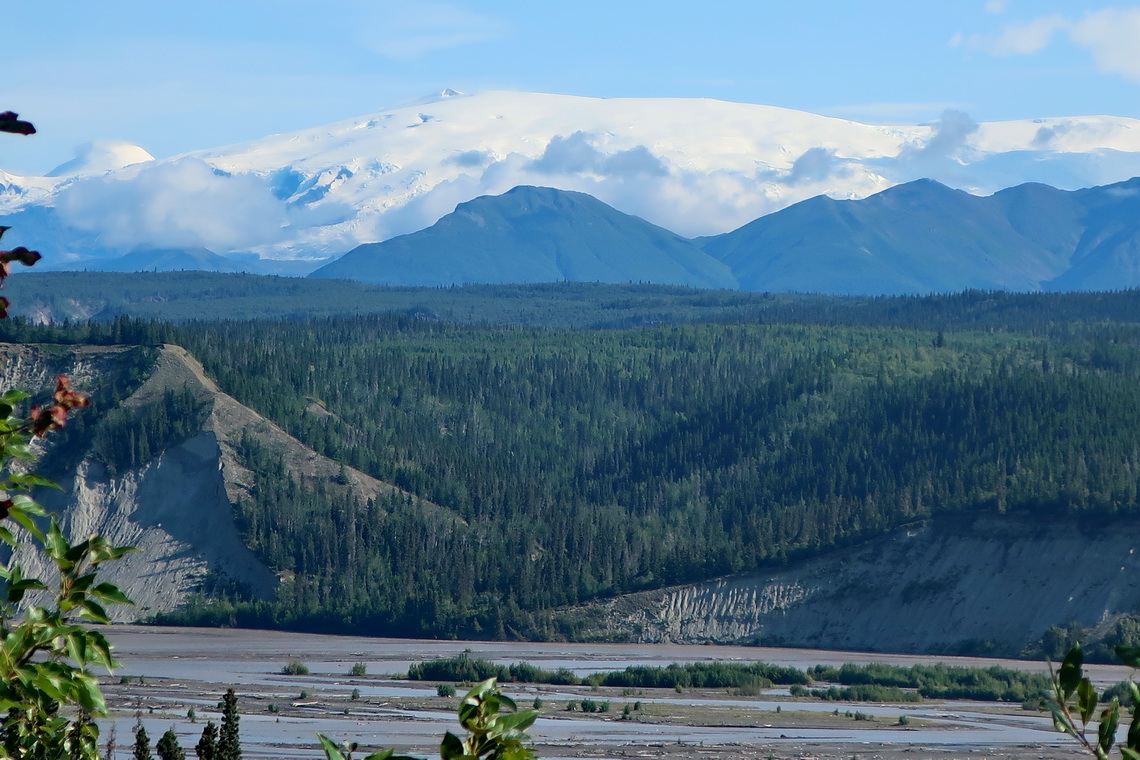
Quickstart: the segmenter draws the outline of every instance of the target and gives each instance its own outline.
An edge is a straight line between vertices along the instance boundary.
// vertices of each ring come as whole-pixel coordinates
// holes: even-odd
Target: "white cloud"
[[[1006,12],[1008,5],[1008,0],[988,0],[985,4],[985,11],[992,14],[1000,14]]]
[[[65,222],[76,228],[98,234],[104,243],[117,246],[149,245],[168,247],[204,246],[220,253],[277,239],[288,219],[284,204],[274,197],[266,181],[247,175],[225,175],[196,158],[152,165],[143,165],[134,176],[83,180],[72,185],[60,193],[57,202],[58,211]]]
[[[1137,50],[1140,43],[1140,6],[1127,8],[1107,8],[1089,14],[1072,26],[1070,34],[1073,41],[1089,50],[1101,72],[1115,74],[1140,82],[1140,55]]]
[[[957,34],[949,41],[950,47],[963,47],[973,50],[981,50],[994,56],[1027,55],[1041,51],[1051,43],[1057,34],[1070,26],[1070,22],[1058,13],[1032,20],[1026,23],[1007,26],[999,35],[968,35]]]
[[[1048,16],[1036,19],[1024,24],[1008,26],[997,39],[993,41],[990,51],[993,55],[1001,56],[1012,55],[1024,55],[1038,52],[1048,46],[1056,35],[1070,25],[1066,19],[1058,14]]]
[[[923,144],[906,147],[900,154],[901,159],[922,161],[943,159],[951,157],[960,149],[966,146],[969,136],[978,131],[979,127],[978,123],[966,113],[958,110],[946,109],[939,121],[935,123],[931,137]]]
[[[839,164],[833,149],[821,147],[814,147],[807,150],[796,159],[790,171],[784,181],[790,185],[795,185],[813,182],[821,182],[830,177]]]
[[[1066,33],[1073,43],[1088,50],[1101,73],[1119,75],[1140,83],[1140,57],[1137,53],[1137,46],[1140,41],[1140,6],[1110,7],[1088,13],[1084,18],[1075,21],[1058,14],[1040,17],[1024,23],[1006,26],[999,35],[967,34],[957,33],[947,42],[950,46],[982,51],[994,56],[1027,55],[1038,53],[1050,46],[1059,35]]]
[[[542,174],[577,174],[588,173],[601,176],[616,177],[643,175],[663,176],[669,172],[660,159],[642,145],[607,155],[593,145],[594,136],[579,130],[567,138],[557,134],[549,142],[542,156],[531,163],[528,168],[532,171]]]
[[[767,183],[740,171],[686,171],[637,148],[607,156],[594,148],[583,150],[583,136],[555,139],[547,168],[559,170],[545,173],[535,166],[536,161],[515,152],[487,166],[483,171],[443,182],[405,205],[386,212],[378,222],[374,239],[381,239],[422,229],[454,210],[456,205],[481,195],[499,195],[520,184],[548,186],[587,193],[616,208],[682,235],[707,235],[733,229],[792,201],[802,199],[819,192],[812,186],[786,187],[778,199],[769,196]],[[569,165],[583,166],[583,172],[565,171]],[[634,166],[615,166],[628,163]]]

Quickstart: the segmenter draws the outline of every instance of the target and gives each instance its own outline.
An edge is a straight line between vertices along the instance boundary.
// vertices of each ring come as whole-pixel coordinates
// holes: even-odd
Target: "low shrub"
[[[308,675],[310,672],[309,668],[299,659],[292,659],[282,667],[281,673],[287,675]]]

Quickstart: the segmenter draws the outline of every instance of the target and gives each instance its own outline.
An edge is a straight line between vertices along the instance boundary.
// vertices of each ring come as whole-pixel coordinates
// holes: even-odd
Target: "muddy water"
[[[640,664],[665,665],[673,662],[762,661],[804,668],[819,664],[880,662],[901,665],[936,662],[977,666],[1000,665],[1043,672],[1043,663],[763,648],[666,645],[456,642],[325,636],[258,631],[117,626],[106,630],[124,666],[106,681],[110,700],[117,710],[118,755],[125,757],[137,712],[153,740],[172,726],[186,748],[194,747],[205,719],[219,720],[215,703],[227,687],[234,686],[242,698],[242,733],[246,759],[322,757],[315,747],[315,732],[356,740],[369,747],[392,746],[428,754],[454,722],[454,714],[443,710],[403,708],[386,701],[407,697],[431,704],[436,685],[394,681],[377,676],[404,674],[411,663],[463,653],[504,663],[526,661],[548,669],[566,667],[581,675]],[[619,703],[638,699],[646,703],[734,706],[756,712],[756,720],[747,726],[701,727],[619,721],[616,713],[571,719],[553,712],[541,718],[530,733],[545,748],[543,757],[575,756],[589,746],[592,757],[620,756],[640,747],[702,747],[888,744],[971,749],[1066,745],[1046,718],[1030,713],[995,715],[970,702],[884,705],[781,701],[775,693],[749,699],[646,691],[637,697],[599,696]],[[822,713],[857,711],[890,722],[905,714],[921,726],[866,729],[855,721],[840,728],[766,728],[779,708]],[[524,705],[540,694],[545,700],[580,699],[589,693],[566,687],[507,687]],[[1129,669],[1104,666],[1093,669],[1098,682],[1114,682],[1128,677]],[[281,667],[291,659],[301,660],[311,670],[308,676],[282,676]],[[366,663],[367,678],[351,678],[348,670],[357,662]],[[287,716],[268,713],[270,704],[292,707]],[[198,714],[197,726],[185,719],[191,706]],[[360,701],[346,701],[353,688],[360,691]],[[126,675],[129,685],[119,686],[120,676]]]

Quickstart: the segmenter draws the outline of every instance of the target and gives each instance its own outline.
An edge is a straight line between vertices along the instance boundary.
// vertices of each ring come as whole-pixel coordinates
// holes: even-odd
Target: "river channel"
[[[116,757],[128,758],[134,723],[140,715],[152,741],[172,727],[190,756],[206,719],[219,721],[217,704],[226,688],[234,687],[241,699],[244,758],[320,758],[315,733],[357,740],[370,751],[389,746],[431,758],[444,730],[455,729],[455,701],[436,696],[436,684],[402,680],[410,664],[463,653],[505,664],[525,661],[547,669],[568,668],[581,675],[639,665],[665,665],[675,662],[767,662],[805,668],[818,664],[881,662],[900,665],[939,662],[979,667],[995,665],[1045,672],[1045,663],[970,658],[891,655],[813,650],[659,644],[590,644],[436,641],[328,636],[242,630],[115,626],[106,630],[122,666],[104,682],[115,715]],[[790,699],[785,690],[775,689],[754,697],[733,696],[724,691],[629,690],[507,684],[505,689],[525,708],[538,696],[545,706],[531,733],[543,758],[720,757],[812,757],[887,756],[923,749],[931,756],[1077,757],[1070,741],[1055,732],[1047,716],[1012,705],[972,702],[931,702],[896,704],[841,703]],[[612,704],[607,713],[569,713],[556,707],[585,698]],[[1093,666],[1090,674],[1102,685],[1130,677],[1127,667]],[[305,663],[308,675],[284,675],[281,668],[292,659]],[[622,706],[638,702],[642,709],[623,720]],[[354,663],[364,663],[366,676],[350,676]],[[677,711],[704,719],[689,722],[672,714]],[[193,708],[196,723],[186,716]]]

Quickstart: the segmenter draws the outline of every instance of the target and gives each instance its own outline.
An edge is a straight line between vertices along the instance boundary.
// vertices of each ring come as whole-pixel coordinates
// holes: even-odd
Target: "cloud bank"
[[[1009,25],[996,35],[955,35],[950,41],[950,46],[982,51],[994,56],[1029,55],[1039,53],[1054,43],[1059,37],[1066,36],[1073,43],[1087,50],[1102,73],[1121,76],[1135,82],[1140,82],[1140,57],[1137,53],[1137,42],[1140,38],[1140,6],[1109,7],[1091,12],[1078,20],[1056,14],[1040,17],[1024,23]]]
[[[266,181],[247,175],[226,176],[196,158],[142,167],[130,177],[88,179],[76,182],[60,192],[56,207],[63,221],[80,230],[97,234],[103,243],[114,246],[157,245],[165,247],[201,246],[220,252],[277,240],[289,219],[284,204],[274,197]]]

